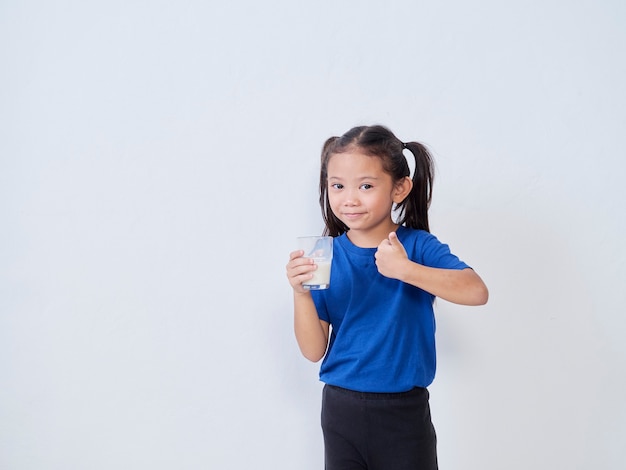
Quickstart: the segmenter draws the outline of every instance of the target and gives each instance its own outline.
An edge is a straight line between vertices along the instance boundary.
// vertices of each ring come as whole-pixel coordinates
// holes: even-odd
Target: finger
[[[289,258],[291,260],[301,257],[304,255],[304,251],[302,250],[298,250],[291,252]]]
[[[392,232],[389,236],[391,246],[396,249],[402,251],[404,251],[404,247],[402,243],[399,239],[396,232]]]
[[[310,272],[318,267],[314,264],[314,260],[309,258],[295,258],[288,263],[286,267],[288,271],[295,273],[292,275],[297,275],[304,272]]]
[[[313,278],[313,273],[309,271],[310,272],[298,273],[293,273],[292,275],[288,275],[289,282],[294,286],[301,286],[304,282],[309,280]]]

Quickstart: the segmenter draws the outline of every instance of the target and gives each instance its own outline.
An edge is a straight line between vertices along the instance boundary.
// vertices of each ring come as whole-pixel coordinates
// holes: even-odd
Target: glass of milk
[[[333,254],[333,237],[325,236],[308,236],[304,237],[298,237],[298,248],[304,251],[304,257],[312,258],[317,266],[317,268],[313,273],[313,278],[303,283],[303,288],[311,290],[315,290],[328,289],[330,282],[331,265]]]

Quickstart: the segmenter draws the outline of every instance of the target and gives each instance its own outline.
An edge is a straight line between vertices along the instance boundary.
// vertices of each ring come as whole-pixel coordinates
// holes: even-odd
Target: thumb
[[[388,237],[389,240],[392,245],[401,245],[401,242],[400,242],[396,233],[397,232],[391,232]]]

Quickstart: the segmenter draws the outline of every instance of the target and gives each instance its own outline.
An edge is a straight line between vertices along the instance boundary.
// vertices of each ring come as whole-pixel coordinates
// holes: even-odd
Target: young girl
[[[292,252],[286,268],[288,278],[294,292],[294,322],[296,338],[303,355],[311,361],[323,360],[319,378],[325,383],[322,402],[322,427],[324,436],[326,469],[410,470],[437,469],[436,438],[430,415],[427,386],[433,381],[435,372],[435,327],[433,303],[435,297],[466,305],[481,305],[487,303],[488,291],[480,277],[429,232],[428,213],[432,192],[433,174],[432,158],[424,146],[416,142],[403,143],[387,128],[380,126],[354,127],[341,137],[332,137],[324,144],[321,157],[320,202],[326,226],[324,234],[334,237],[334,252],[329,290],[306,291],[301,284],[311,278],[316,265],[300,251]],[[403,150],[408,149],[415,159],[415,170],[412,178]]]

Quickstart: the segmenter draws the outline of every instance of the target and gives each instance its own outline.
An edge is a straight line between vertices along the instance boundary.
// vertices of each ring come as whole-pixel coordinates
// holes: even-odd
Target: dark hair
[[[323,145],[321,157],[320,183],[319,187],[320,195],[319,200],[325,225],[324,235],[338,236],[348,231],[348,227],[334,215],[331,209],[328,197],[328,174],[327,169],[329,160],[332,155],[343,153],[356,148],[367,155],[381,158],[383,170],[391,176],[394,183],[410,175],[410,169],[403,152],[405,148],[411,151],[415,159],[415,170],[412,178],[413,184],[412,190],[406,198],[395,206],[394,210],[398,213],[397,223],[412,228],[429,231],[428,212],[432,196],[432,186],[434,178],[434,166],[432,157],[424,145],[417,142],[402,143],[387,127],[379,125],[354,127],[340,137],[331,137]]]

